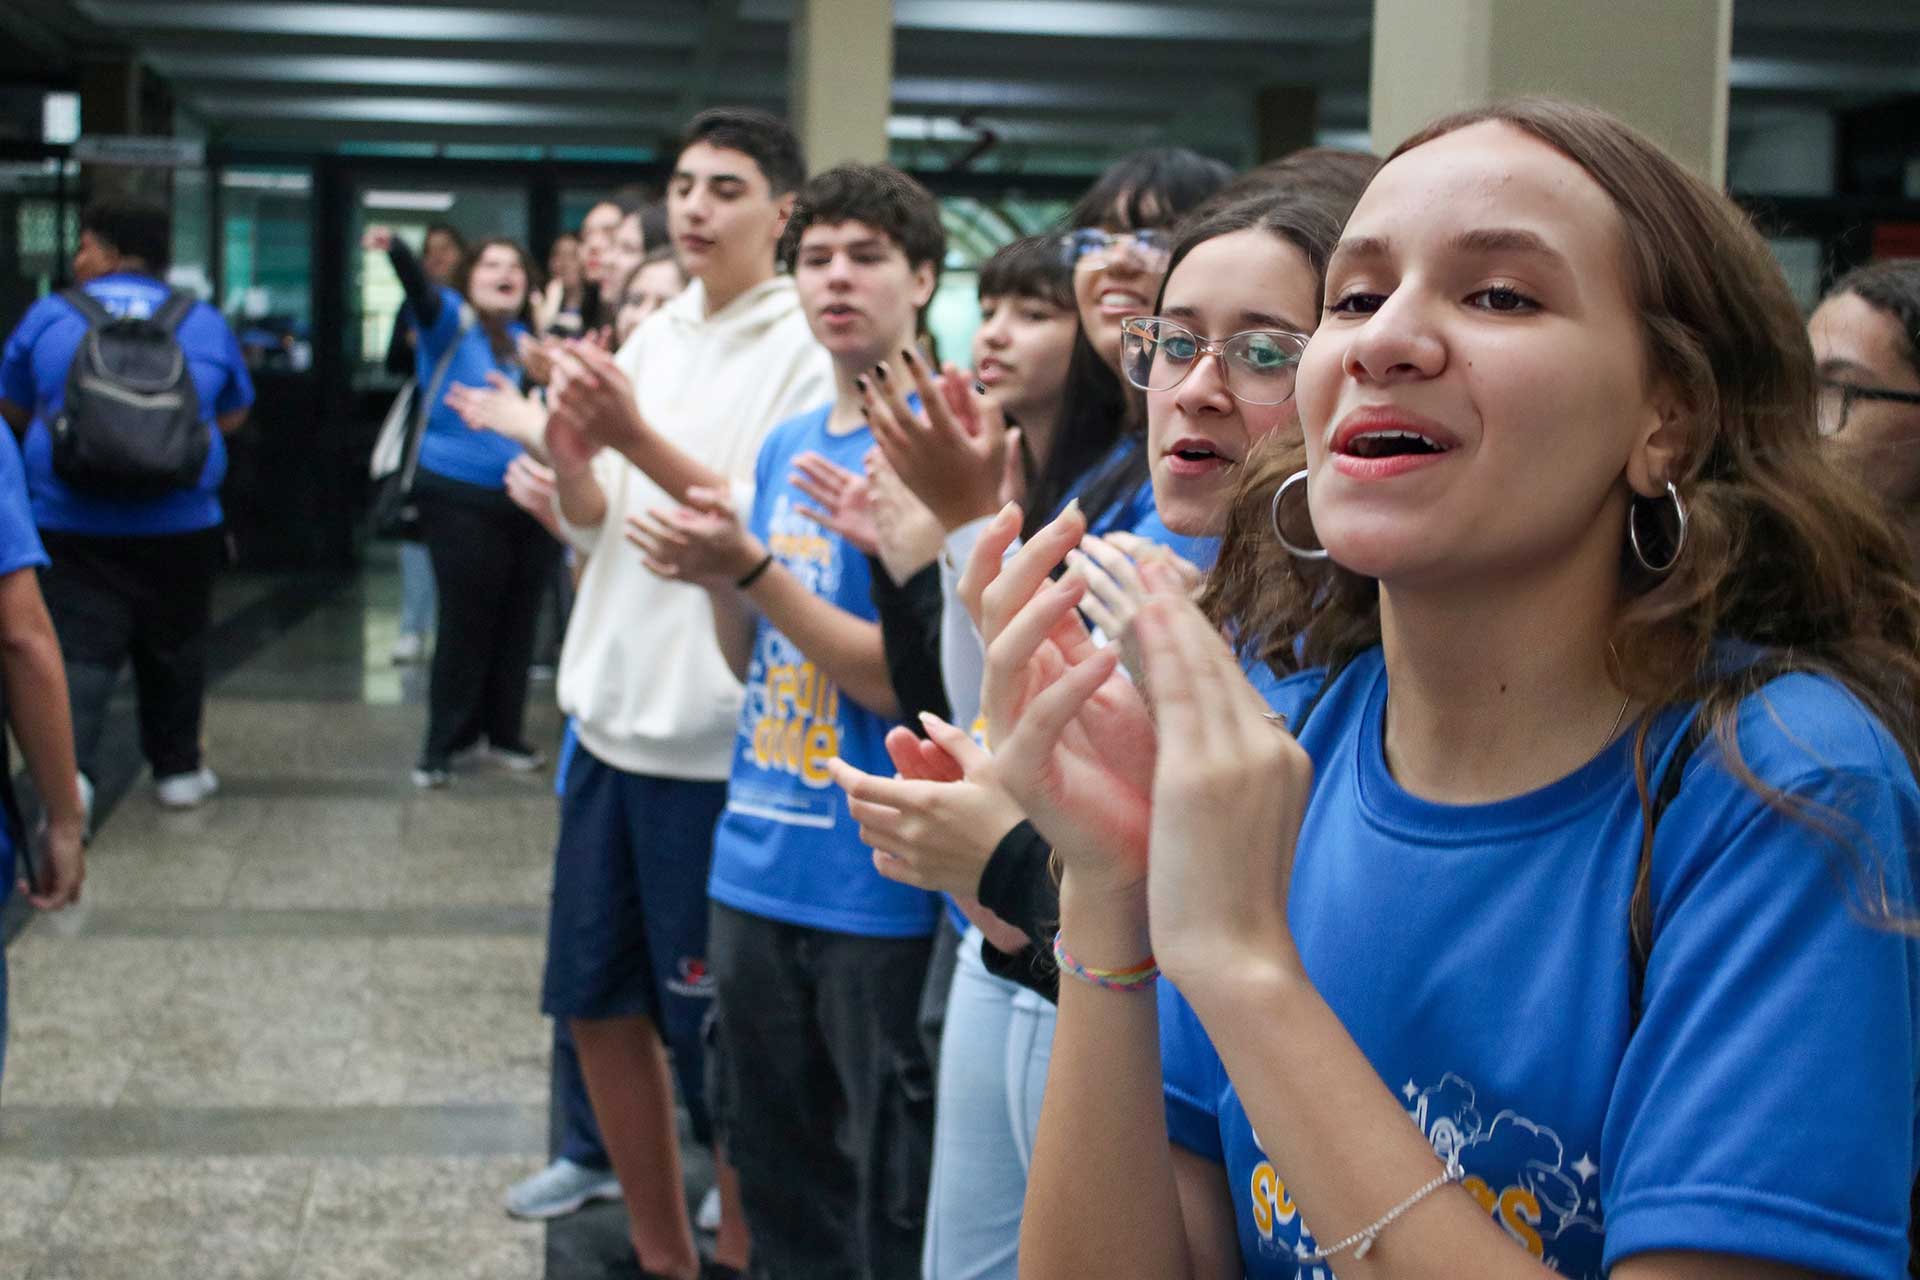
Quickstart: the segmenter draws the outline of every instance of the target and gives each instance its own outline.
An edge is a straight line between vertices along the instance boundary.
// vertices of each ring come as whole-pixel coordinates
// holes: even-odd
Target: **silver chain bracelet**
[[[1317,1263],[1331,1258],[1353,1248],[1355,1259],[1363,1259],[1370,1251],[1379,1233],[1418,1203],[1443,1187],[1462,1180],[1466,1173],[1454,1158],[1450,1158],[1446,1169],[1368,1226],[1331,1246],[1309,1251],[1302,1245],[1296,1245],[1296,1260],[1303,1264]]]

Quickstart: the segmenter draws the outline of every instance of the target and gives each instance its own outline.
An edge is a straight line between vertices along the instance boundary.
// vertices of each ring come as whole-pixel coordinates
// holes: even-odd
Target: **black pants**
[[[721,1130],[739,1174],[756,1275],[776,1280],[897,1280],[919,1276],[932,1143],[932,1078],[916,1026],[931,940],[858,937],[779,922],[713,904],[707,947],[717,986]]]
[[[416,491],[423,533],[433,565],[438,595],[438,625],[429,686],[429,722],[420,764],[444,768],[452,754],[485,738],[496,747],[524,749],[524,711],[538,608],[560,552],[550,535],[500,493],[441,480],[429,485],[424,475]]]
[[[123,665],[131,658],[135,681],[142,750],[156,778],[194,772],[201,767],[201,743],[213,582],[224,557],[224,536],[217,528],[187,534],[112,537],[45,531],[41,535],[52,565],[42,573],[41,587],[66,661],[78,767],[91,777],[108,711]]]

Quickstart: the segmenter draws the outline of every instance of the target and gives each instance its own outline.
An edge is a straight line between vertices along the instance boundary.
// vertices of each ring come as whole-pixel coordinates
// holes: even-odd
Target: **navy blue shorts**
[[[707,1141],[710,1130],[704,1098],[702,1028],[712,1009],[714,986],[707,964],[708,909],[707,890],[714,828],[725,806],[725,782],[691,781],[627,773],[606,764],[581,747],[570,762],[563,791],[541,1010],[550,1017],[588,1021],[644,1015],[654,1024],[672,1054],[674,1068],[698,1138]]]

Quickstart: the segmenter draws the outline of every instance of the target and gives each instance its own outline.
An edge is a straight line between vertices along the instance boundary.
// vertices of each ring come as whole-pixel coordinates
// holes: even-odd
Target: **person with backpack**
[[[243,424],[255,396],[239,345],[218,310],[163,283],[169,261],[170,219],[164,210],[133,203],[102,202],[84,211],[73,267],[76,286],[36,302],[10,336],[0,359],[0,415],[19,434],[32,513],[51,563],[40,584],[66,659],[76,752],[87,797],[109,705],[123,663],[133,662],[142,748],[163,807],[192,808],[214,794],[219,782],[201,758],[206,646],[214,578],[225,554],[219,488],[227,469],[225,438]]]

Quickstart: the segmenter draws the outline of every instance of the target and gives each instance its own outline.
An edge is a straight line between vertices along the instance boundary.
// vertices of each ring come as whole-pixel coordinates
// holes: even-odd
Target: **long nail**
[[[972,385],[973,389],[976,394],[984,396],[988,394],[988,389],[982,381],[976,379]]]
[[[918,353],[911,347],[902,348],[901,355],[902,358],[907,364],[912,365],[917,362]]]
[[[871,388],[866,376],[856,376],[856,385],[863,396],[871,395]]]
[[[887,366],[882,363],[875,366],[872,372],[874,377],[880,382],[885,383],[888,379],[888,373]]]

